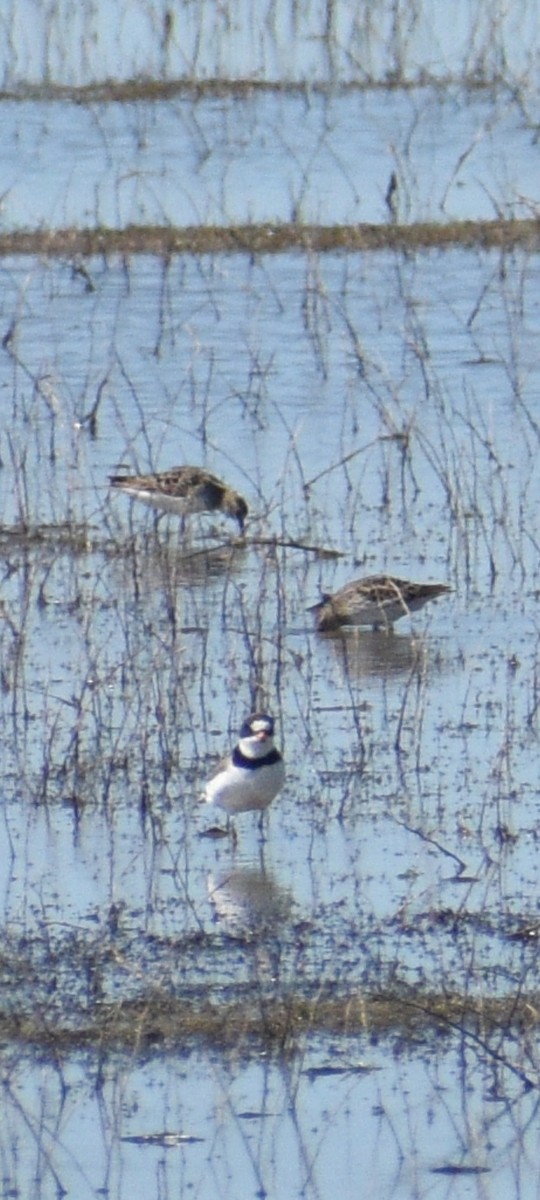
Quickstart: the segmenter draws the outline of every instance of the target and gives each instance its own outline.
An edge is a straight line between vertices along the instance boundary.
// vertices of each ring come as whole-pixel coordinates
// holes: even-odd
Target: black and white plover
[[[266,713],[254,713],[246,718],[241,728],[238,742],[231,753],[220,765],[217,771],[206,784],[204,797],[208,803],[212,803],[223,809],[231,817],[243,812],[254,811],[263,813],[282,787],[285,779],[285,771],[282,757],[274,744],[274,719]]]

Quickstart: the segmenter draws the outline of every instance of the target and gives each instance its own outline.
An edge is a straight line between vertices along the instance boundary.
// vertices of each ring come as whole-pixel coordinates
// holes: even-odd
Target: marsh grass
[[[429,1040],[435,1037],[453,1037],[457,1031],[519,1077],[527,1087],[539,1088],[538,1081],[524,1063],[522,1068],[496,1046],[502,1035],[511,1039],[515,1031],[532,1033],[538,1026],[539,996],[523,996],[519,1001],[465,1000],[461,996],[401,993],[398,988],[392,994],[349,996],[343,999],[294,997],[258,1002],[255,997],[242,1003],[222,1003],[215,1005],[191,999],[186,1003],[158,990],[139,1001],[111,1006],[98,999],[95,1012],[87,1011],[76,1028],[42,1023],[34,1016],[0,1020],[1,1035],[23,1046],[31,1044],[51,1054],[62,1054],[76,1047],[92,1047],[104,1050],[136,1050],[140,1055],[152,1051],[186,1050],[195,1043],[222,1049],[235,1047],[239,1054],[252,1054],[255,1050],[290,1055],[297,1054],[305,1033],[349,1036],[360,1035],[370,1042],[381,1037]],[[105,959],[87,959],[83,966],[90,993],[94,992]]]
[[[533,253],[540,246],[540,233],[536,216],[526,220],[497,218],[490,221],[453,221],[396,225],[351,224],[335,226],[307,225],[303,222],[237,226],[194,226],[183,228],[136,226],[123,229],[94,228],[0,233],[0,257],[30,254],[76,258],[81,256],[153,254],[165,258],[172,254],[240,254],[277,255],[299,250],[313,255],[334,252],[372,252],[389,250],[402,252],[461,247],[469,249],[512,251],[520,247]]]

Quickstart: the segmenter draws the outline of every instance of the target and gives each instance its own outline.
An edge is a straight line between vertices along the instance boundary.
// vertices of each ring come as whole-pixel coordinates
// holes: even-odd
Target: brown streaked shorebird
[[[188,514],[206,511],[220,512],[237,520],[242,534],[248,510],[247,504],[243,497],[214,475],[203,468],[191,466],[180,466],[158,473],[143,475],[115,474],[108,477],[112,487],[163,513],[167,512],[183,517]]]
[[[427,602],[453,590],[448,585],[439,583],[415,583],[388,575],[373,575],[347,584],[333,594],[323,594],[321,601],[308,610],[316,613],[316,627],[319,632],[335,631],[343,626],[370,626],[374,629],[390,629],[397,620],[422,608]]]

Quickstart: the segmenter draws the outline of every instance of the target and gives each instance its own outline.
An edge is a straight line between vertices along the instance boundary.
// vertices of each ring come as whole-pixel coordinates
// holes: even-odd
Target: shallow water
[[[521,250],[248,255],[2,260],[0,668],[2,779],[0,882],[4,1189],[34,1195],[197,1191],[198,1195],[348,1196],[532,1196],[536,1190],[538,857],[536,768],[538,731],[538,251]],[[91,38],[84,63],[70,56],[40,99],[2,102],[9,184],[1,209],[5,227],[280,220],[385,222],[388,175],[399,164],[399,221],[534,214],[538,193],[533,89],[442,89],[204,94],[128,104],[51,102],[50,85],[95,79]],[[238,818],[238,843],[204,836],[220,816],[199,800],[205,780],[251,707],[263,701],[275,713],[288,781],[268,814],[263,838],[253,817]],[[202,463],[243,493],[251,507],[245,542],[219,517],[192,517],[187,531],[108,491],[107,476],[118,467],[160,469],[183,462]],[[379,570],[450,583],[453,592],[385,635],[364,631],[319,637],[306,610],[322,591]],[[281,61],[285,5],[276,5],[257,46],[271,78],[269,45],[283,68],[318,60],[316,78],[348,80],[343,62],[323,60],[314,5]],[[177,41],[137,40],[150,11],[133,4],[125,31],[126,77],[162,53],[160,78],[169,78]],[[483,8],[472,29],[460,4],[445,61],[468,45],[470,70],[486,27]],[[33,82],[37,61],[14,25],[10,70]],[[524,41],[509,40],[506,63],[528,63],[537,13],[524,8]],[[249,41],[258,27],[250,15],[240,44],[237,25],[224,26],[219,53]],[[422,19],[401,46],[405,65],[428,36]],[[42,62],[54,63],[59,3],[52,8]],[[208,1022],[195,1033],[187,1018],[208,1006]],[[519,1022],[494,1002],[523,1003]],[[164,32],[164,14],[154,5],[152,28]],[[199,66],[217,42],[204,35]],[[376,1010],[388,996],[394,1003],[385,1021]],[[115,49],[111,31],[101,62]]]
[[[4,467],[14,484],[4,492],[4,521],[50,526],[69,519],[84,531],[75,546],[50,531],[35,549],[15,545],[7,560],[3,591],[7,660],[20,648],[15,632],[22,627],[25,651],[16,662],[33,722],[31,739],[24,731],[24,769],[29,781],[39,778],[46,754],[54,777],[73,735],[74,707],[85,697],[78,723],[79,753],[129,761],[137,795],[143,766],[138,740],[142,721],[147,733],[155,804],[162,786],[183,788],[163,774],[163,737],[175,768],[189,772],[186,805],[207,773],[203,754],[219,755],[234,735],[258,681],[282,718],[280,734],[289,764],[291,821],[326,830],[329,816],[353,812],[356,792],[377,820],[395,805],[434,821],[455,851],[478,862],[467,828],[471,818],[484,850],[478,816],[493,790],[505,822],[534,829],[534,793],[529,775],[536,697],[535,579],[538,490],[535,471],[533,305],[526,303],[527,322],[520,321],[513,294],[534,291],[537,259],[518,255],[507,263],[504,292],[493,291],[469,336],[465,317],[492,278],[495,256],[486,256],[463,280],[463,254],[446,255],[447,283],[434,288],[435,255],[417,257],[407,298],[415,296],[416,332],[429,350],[430,380],[414,346],[395,357],[408,315],[395,290],[409,270],[398,266],[377,278],[386,326],[361,315],[375,279],[349,281],[347,263],[331,258],[320,265],[321,295],[342,293],[351,325],[362,324],[362,376],[344,338],[342,319],[324,329],[314,348],[312,330],[303,328],[299,295],[306,276],[299,260],[269,260],[249,269],[243,260],[228,259],[225,277],[208,262],[205,299],[187,328],[181,312],[193,265],[176,263],[167,282],[167,325],[149,303],[159,284],[152,259],[102,272],[84,324],[75,316],[74,288],[62,266],[30,275],[14,262],[5,273],[15,296],[25,287],[25,308],[14,356],[3,357],[3,393],[12,388],[10,425],[4,429]],[[106,492],[106,475],[119,461],[144,469],[182,460],[204,461],[246,494],[254,515],[245,549],[202,552],[233,532],[211,518],[194,518],[191,544],[182,547],[174,520],[155,527],[152,514]],[[317,638],[305,608],[325,589],[383,567],[410,577],[447,579],[456,591],[384,637],[365,632],[341,638]],[[113,364],[99,407],[96,438],[83,423],[105,373],[111,327],[105,318],[112,297],[120,364]],[[300,549],[256,545],[261,534],[341,551],[337,561]],[[99,777],[82,799],[99,804],[105,784]],[[195,378],[178,380],[178,366],[190,353]],[[285,798],[271,815],[270,835],[283,817]],[[252,377],[255,358],[271,364],[262,378]],[[172,704],[171,715],[156,727],[153,713]],[[19,716],[6,760],[18,750]],[[520,381],[517,395],[507,386],[510,368]],[[407,450],[391,434],[410,429]],[[456,349],[451,354],[452,325],[440,318],[452,311]],[[42,347],[53,347],[54,361],[42,359]],[[238,395],[230,398],[232,374],[238,379]],[[510,757],[512,777],[505,782],[503,766]],[[519,810],[509,797],[519,788]],[[185,288],[174,287],[180,269]],[[150,351],[161,337],[158,359]]]
[[[7,186],[2,199],[3,229],[103,227],[117,229],[130,225],[222,226],[296,221],[324,225],[386,222],[390,215],[386,197],[393,171],[400,182],[392,200],[394,219],[401,223],[534,217],[539,181],[537,157],[533,150],[538,120],[537,106],[524,109],[506,93],[420,87],[410,91],[384,90],[305,94],[278,91],[203,97],[194,105],[192,94],[153,101],[71,103],[67,101],[16,101],[2,103]]]
[[[315,1039],[305,1044],[293,1064],[202,1053],[129,1062],[113,1056],[100,1065],[91,1056],[78,1054],[67,1063],[42,1064],[37,1093],[32,1082],[33,1067],[24,1059],[3,1061],[9,1076],[4,1087],[3,1184],[46,1197],[57,1195],[59,1186],[84,1198],[104,1189],[118,1197],[153,1191],[157,1181],[164,1192],[193,1189],[201,1196],[237,1194],[246,1198],[255,1194],[327,1196],[338,1186],[345,1195],[356,1194],[360,1178],[366,1196],[498,1196],[535,1194],[535,1135],[537,1100],[535,1093],[515,1099],[507,1120],[495,1070],[490,1072],[471,1048],[444,1043],[435,1056],[428,1046],[409,1047],[384,1041],[371,1046],[365,1039],[344,1039],[338,1044]],[[16,1145],[25,1145],[25,1156],[17,1154]]]
[[[120,19],[111,23],[107,0],[98,0],[74,13],[69,0],[55,0],[46,9],[30,0],[5,0],[5,38],[0,49],[1,72],[5,88],[53,82],[65,87],[129,79],[252,79],[275,82],[296,81],[342,83],[373,80],[379,83],[422,78],[424,74],[443,80],[465,74],[473,81],[507,72],[510,80],[521,82],[534,68],[539,32],[538,8],[531,0],[522,0],[519,6],[494,8],[491,0],[456,0],[450,13],[447,7],[420,2],[396,14],[392,0],[383,0],[375,15],[369,6],[351,7],[347,0],[336,0],[331,9],[319,0],[305,0],[300,9],[288,0],[252,3],[248,0],[208,0],[196,6],[185,0],[172,7],[157,0],[132,0],[119,8]]]
[[[4,821],[0,854],[8,995],[21,1013],[39,1012],[75,1031],[106,1005],[158,996],[242,1003],[401,989],[502,997],[538,988],[535,937],[512,940],[538,913],[535,763],[537,691],[535,397],[535,256],[449,253],[366,260],[332,255],[318,263],[315,290],[301,258],[175,260],[166,272],[151,259],[86,264],[96,289],[88,295],[64,265],[6,262],[4,276],[18,318],[16,343],[2,358],[0,384],[11,405],[1,444],[4,462],[3,697]],[[489,1053],[459,1029],[460,1050],[423,1038],[416,1052],[408,1036],[375,1035],[375,1073],[301,1075],[343,1060],[372,1064],[371,1038],[318,1034],[297,1043],[290,1063],[248,1046],[233,1067],[227,1053],[202,1049],[105,1060],[111,1101],[76,1082],[76,1115],[57,1117],[63,1128],[40,1186],[46,1196],[54,1174],[90,1180],[106,1171],[118,1196],[132,1186],[133,1172],[191,1182],[206,1195],[252,1177],[274,1195],[294,1184],[309,1196],[327,1195],[337,1152],[343,1193],[353,1195],[359,1170],[395,1196],[467,1186],[469,1195],[508,1191],[511,1172],[529,1176],[521,1070],[535,1080],[536,1036],[487,1038]],[[217,818],[197,797],[261,685],[276,716],[287,765],[287,785],[270,810],[264,845],[250,815],[239,821],[239,846],[199,837]],[[107,492],[106,474],[118,464],[164,467],[180,460],[205,462],[246,494],[253,514],[245,546],[235,546],[233,527],[207,516],[192,518],[186,543],[173,519],[156,524],[151,513]],[[324,589],[377,569],[450,581],[454,591],[387,635],[366,632],[317,637],[306,609]],[[119,1140],[165,1131],[203,1137],[205,1141],[166,1147]],[[44,1102],[30,1063],[20,1058],[27,1115]],[[489,1176],[431,1174],[448,1165],[490,1168]],[[84,420],[108,371],[93,436]],[[61,1072],[78,1080],[77,1058],[65,1053]],[[42,540],[8,532],[21,518]],[[83,1154],[79,1120],[97,1128]],[[262,1121],[234,1115],[263,1108],[275,1115]],[[505,1121],[493,1092],[512,1107]],[[361,357],[351,331],[362,329]]]

